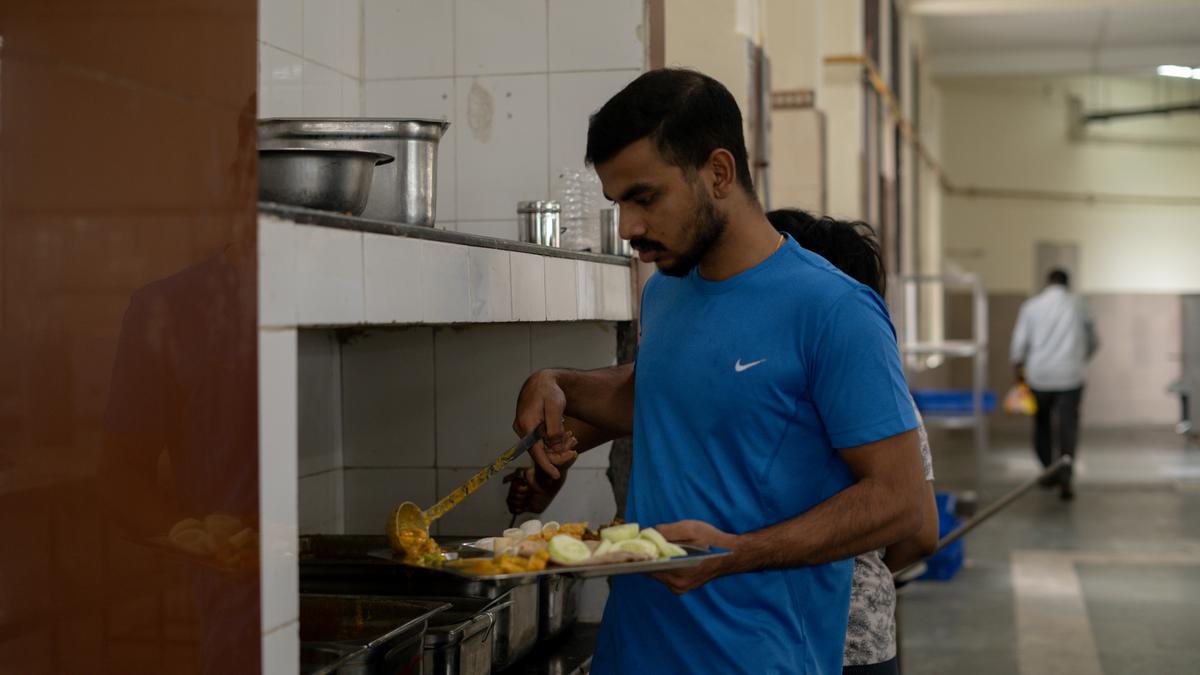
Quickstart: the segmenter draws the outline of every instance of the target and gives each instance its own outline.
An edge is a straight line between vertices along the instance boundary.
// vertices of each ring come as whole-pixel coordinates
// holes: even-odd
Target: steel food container
[[[259,149],[282,148],[286,147],[361,150],[395,156],[395,162],[376,167],[363,217],[431,227],[435,224],[437,156],[438,144],[450,123],[441,120],[415,119],[336,118],[272,118],[258,121]]]
[[[581,579],[563,575],[541,577],[539,581],[538,640],[546,640],[557,636],[574,623],[577,618]]]
[[[422,675],[490,675],[492,668],[494,626],[496,609],[488,609],[489,601],[476,599],[446,598],[452,607],[431,620],[424,637],[424,652],[421,671]]]
[[[493,667],[497,670],[501,670],[513,664],[534,648],[538,638],[538,624],[539,588],[537,583],[520,585],[509,590],[504,596],[492,601],[488,608],[496,607],[493,646]],[[504,604],[510,605],[505,611]]]
[[[619,232],[619,212],[614,207],[600,210],[601,246],[601,253],[629,257],[633,254],[630,242],[621,238]]]
[[[538,636],[539,586],[536,578],[502,581],[466,578],[433,569],[405,566],[369,554],[389,547],[384,535],[309,535],[300,537],[300,589],[302,593],[325,593],[427,597],[457,597],[486,599],[499,606],[511,600],[511,606],[494,614],[493,668],[497,670],[512,664],[536,646]]]
[[[349,648],[351,653],[330,665],[325,663],[312,670],[316,672],[330,672],[342,675],[378,675],[417,671],[423,654],[424,633],[430,618],[451,606],[447,603],[418,601],[405,598],[332,595],[311,595],[302,593],[300,597],[300,638],[302,645],[307,645],[309,654]]]
[[[554,247],[560,247],[561,217],[561,207],[559,203],[554,201],[523,201],[518,203],[517,207],[519,231],[521,241]]]

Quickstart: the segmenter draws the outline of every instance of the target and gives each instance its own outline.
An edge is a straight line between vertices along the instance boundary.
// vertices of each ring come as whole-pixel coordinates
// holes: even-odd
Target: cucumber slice
[[[592,557],[604,555],[613,549],[614,543],[606,540],[601,542],[597,548],[592,552]]]
[[[600,531],[601,538],[606,541],[617,542],[634,539],[638,536],[639,530],[638,524],[635,522],[605,528]]]
[[[653,528],[644,528],[639,534],[639,538],[645,540],[649,541],[655,545],[658,552],[659,557],[670,557],[669,553],[671,544],[658,531]]]
[[[655,559],[659,557],[659,552],[657,546],[652,542],[642,539],[629,539],[615,543],[614,550],[627,552],[642,555],[651,560]]]
[[[684,557],[688,555],[687,551],[681,547],[671,542],[667,542],[667,546],[666,557],[671,558],[680,557]]]
[[[556,535],[548,542],[548,548],[550,559],[557,563],[565,565],[577,564],[590,557],[591,551],[584,542],[568,535]]]

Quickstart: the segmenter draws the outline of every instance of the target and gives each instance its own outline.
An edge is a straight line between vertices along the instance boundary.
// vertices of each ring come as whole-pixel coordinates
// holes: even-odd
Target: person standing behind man
[[[1076,456],[1085,366],[1100,346],[1092,319],[1084,299],[1069,290],[1069,276],[1063,269],[1049,271],[1045,290],[1021,304],[1012,339],[1010,356],[1019,382],[1025,382],[1034,394],[1037,405],[1034,434],[1034,448],[1043,466],[1048,466],[1060,455]],[[1073,500],[1070,466],[1057,477],[1062,500]],[[1056,439],[1058,453],[1053,452]]]

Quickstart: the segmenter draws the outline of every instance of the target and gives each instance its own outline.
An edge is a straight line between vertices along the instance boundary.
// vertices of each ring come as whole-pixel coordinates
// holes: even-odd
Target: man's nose
[[[623,209],[618,209],[618,233],[622,240],[630,240],[636,237],[644,236],[646,231],[643,221],[637,217]]]

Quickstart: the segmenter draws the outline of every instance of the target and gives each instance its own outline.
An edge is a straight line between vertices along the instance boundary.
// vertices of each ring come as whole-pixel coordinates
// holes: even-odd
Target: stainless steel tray
[[[730,552],[716,552],[695,546],[681,545],[688,555],[684,557],[646,561],[589,565],[557,566],[549,566],[543,570],[495,575],[477,575],[468,573],[451,566],[441,566],[438,570],[461,578],[491,581],[507,581],[528,580],[546,576],[565,575],[580,578],[604,577],[640,573],[652,573],[696,566],[708,560],[728,555]],[[371,557],[392,561],[398,564],[408,566],[389,549],[379,549],[368,552]],[[458,550],[450,553],[455,557],[476,557],[481,550],[464,544]]]

